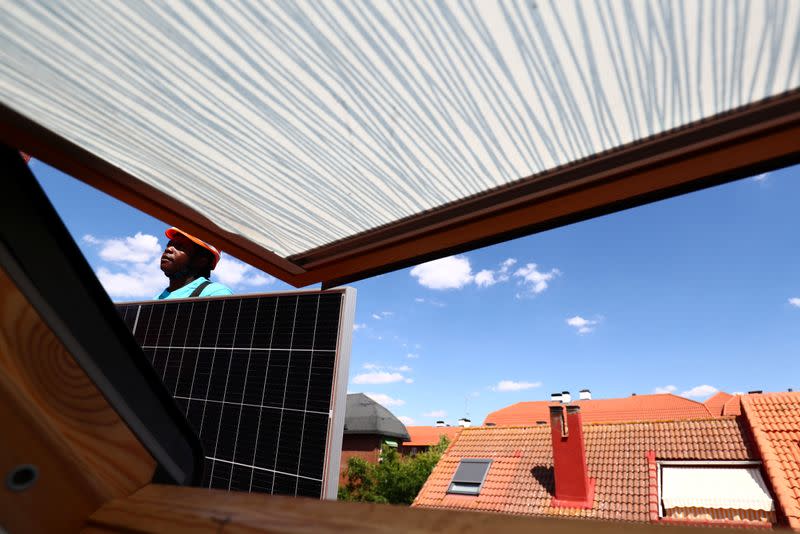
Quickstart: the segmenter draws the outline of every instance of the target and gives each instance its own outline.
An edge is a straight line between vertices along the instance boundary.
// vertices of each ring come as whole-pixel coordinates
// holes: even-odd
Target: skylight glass
[[[462,459],[448,489],[448,493],[468,495],[478,495],[485,480],[489,468],[492,462],[492,459]]]

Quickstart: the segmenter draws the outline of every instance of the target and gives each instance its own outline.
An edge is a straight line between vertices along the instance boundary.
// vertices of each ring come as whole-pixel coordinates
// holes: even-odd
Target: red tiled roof
[[[800,529],[800,392],[743,395],[741,405],[752,430],[755,441],[761,455],[764,467],[780,506],[787,518],[790,526],[795,529]]]
[[[722,411],[722,415],[731,416],[738,416],[742,415],[741,406],[741,401],[742,395],[734,395],[725,402]]]
[[[450,442],[454,441],[457,437],[462,429],[462,427],[445,427],[423,426],[405,426],[410,436],[410,440],[402,443],[403,446],[429,446],[436,445],[439,441],[442,435],[446,436]]]
[[[705,401],[704,404],[712,415],[717,416],[723,415],[723,408],[727,401],[733,397],[732,395],[725,392],[720,391]]]
[[[603,422],[680,420],[709,418],[712,414],[704,404],[696,401],[670,394],[654,394],[652,395],[638,395],[625,398],[586,400],[575,401],[581,408],[584,423]],[[549,406],[554,403],[548,401],[534,401],[530,402],[521,402],[488,414],[484,424],[493,423],[498,426],[519,426],[534,425],[541,421],[549,423]]]
[[[420,507],[474,510],[529,515],[562,516],[647,522],[650,518],[650,490],[648,466],[648,451],[654,451],[657,459],[702,460],[742,460],[759,458],[743,421],[732,418],[715,418],[706,420],[593,424],[584,425],[587,463],[590,477],[596,480],[594,505],[589,509],[556,508],[551,505],[554,491],[551,435],[549,425],[530,427],[480,427],[464,429],[440,460],[412,505]],[[479,496],[450,495],[445,492],[462,458],[493,458]]]

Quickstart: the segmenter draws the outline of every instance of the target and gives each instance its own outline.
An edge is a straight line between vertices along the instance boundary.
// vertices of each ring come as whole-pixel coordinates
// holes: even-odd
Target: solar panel
[[[200,438],[205,452],[205,471],[202,483],[205,487],[336,499],[346,396],[346,388],[356,291],[350,288],[336,290],[292,292],[204,299],[200,298],[118,304],[118,311]]]

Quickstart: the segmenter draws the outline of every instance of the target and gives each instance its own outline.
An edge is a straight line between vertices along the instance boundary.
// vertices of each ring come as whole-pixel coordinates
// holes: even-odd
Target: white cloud
[[[439,418],[443,418],[447,416],[447,412],[444,410],[439,409],[441,410],[434,410],[423,414],[424,417]]]
[[[383,311],[379,313],[381,314],[380,315],[384,317],[390,317],[394,315],[394,312],[390,311]]]
[[[223,256],[212,273],[212,278],[230,287],[244,286],[257,287],[271,284],[275,282],[275,278],[265,274],[246,264],[232,257]]]
[[[480,271],[476,274],[474,278],[475,284],[479,287],[489,287],[497,283],[497,280],[494,275],[494,271],[484,269]]]
[[[89,234],[83,236],[82,241],[89,245],[100,248],[98,255],[102,260],[111,265],[102,265],[97,268],[96,275],[110,297],[115,298],[152,298],[169,284],[161,270],[157,260],[162,251],[156,236],[139,232],[133,236],[110,239],[101,239]]]
[[[366,324],[364,323],[354,323],[353,327],[353,331],[357,331],[366,328]]]
[[[399,373],[392,373],[384,371],[376,371],[378,372],[363,373],[355,376],[352,381],[355,384],[385,384],[403,381],[405,377]]]
[[[580,316],[576,316],[566,319],[566,323],[571,326],[576,328],[577,333],[581,335],[586,334],[592,332],[599,321],[595,320],[589,320],[584,318]]]
[[[508,272],[509,269],[517,263],[517,260],[514,258],[507,258],[501,265],[501,272],[504,273]]]
[[[168,281],[155,262],[126,265],[119,270],[115,270],[102,266],[97,269],[96,274],[103,287],[111,298],[153,298],[168,286]]]
[[[543,384],[540,382],[520,382],[509,380],[502,380],[490,389],[494,391],[501,392],[508,392],[519,391],[539,387]]]
[[[438,290],[455,289],[459,289],[472,282],[474,278],[472,274],[469,259],[463,256],[451,256],[418,265],[413,268],[410,273],[413,277],[417,278],[420,284],[428,288]]]
[[[405,377],[404,382],[408,384],[411,384],[415,381],[411,378],[406,378]]]
[[[252,275],[245,279],[244,284],[252,286],[261,286],[271,284],[275,282],[275,278],[269,275],[262,273],[257,273]]]
[[[380,315],[372,313],[371,317],[376,320],[380,320],[383,318]]]
[[[430,298],[426,299],[426,298],[417,297],[414,299],[416,303],[427,303],[435,307],[444,307],[447,305],[443,302],[435,299]]]
[[[656,387],[653,391],[653,393],[659,394],[670,393],[674,393],[677,389],[678,388],[674,385],[665,385],[667,386],[662,386]]]
[[[412,418],[408,416],[397,416],[397,419],[401,421],[405,426],[414,425],[416,421]]]
[[[394,367],[393,369],[397,371],[404,372],[411,372],[412,370],[412,368],[407,365],[403,365],[399,367]]]
[[[419,354],[411,353],[409,353],[405,356],[409,359],[417,359],[419,358]]]
[[[405,405],[406,401],[399,399],[395,399],[385,394],[379,393],[365,392],[364,394],[385,407],[400,406]]]
[[[413,267],[410,274],[417,278],[420,284],[431,289],[459,289],[472,283],[481,288],[489,287],[509,280],[509,271],[518,261],[514,258],[509,258],[503,261],[496,270],[482,269],[476,273],[472,273],[472,267],[468,258],[464,256],[450,256]],[[440,302],[428,299],[429,303],[436,306],[445,306]],[[424,298],[418,297],[414,300],[419,303],[427,302]],[[539,273],[546,277],[553,275],[545,273]]]
[[[378,365],[373,363],[366,363],[362,365],[362,368],[369,370],[372,370],[381,368],[382,367]]]
[[[718,392],[718,389],[712,386],[706,384],[703,385],[696,386],[679,394],[682,396],[690,398],[703,398],[708,397]]]
[[[84,236],[84,241],[93,245],[97,245],[101,246],[99,255],[104,261],[119,263],[143,263],[154,262],[160,256],[163,251],[156,236],[138,232],[133,236],[102,240],[96,238],[90,235]]]
[[[102,241],[90,234],[87,234],[82,237],[83,241],[89,244],[93,245],[97,245],[101,244]]]
[[[796,307],[800,308],[800,297],[793,297],[788,299],[789,304]]]
[[[548,288],[548,283],[555,277],[561,274],[559,270],[554,268],[547,272],[539,271],[536,263],[528,263],[525,267],[519,268],[514,274],[514,276],[520,278],[520,284],[525,286],[529,293],[535,295],[540,293]],[[521,294],[517,294],[518,297],[524,296]]]
[[[479,287],[489,287],[501,282],[505,282],[509,280],[509,269],[518,262],[515,258],[508,258],[502,262],[499,268],[495,271],[486,269],[482,270],[475,275],[474,280],[475,284]]]
[[[758,182],[764,182],[769,177],[769,173],[764,173],[752,177],[752,180]]]

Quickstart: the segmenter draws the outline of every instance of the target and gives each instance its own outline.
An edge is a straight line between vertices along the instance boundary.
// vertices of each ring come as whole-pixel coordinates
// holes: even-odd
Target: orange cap
[[[201,247],[212,253],[214,259],[210,269],[214,270],[220,259],[220,253],[217,248],[190,234],[176,227],[171,227],[165,231],[165,235],[170,239],[172,239],[178,234],[182,235]]]

